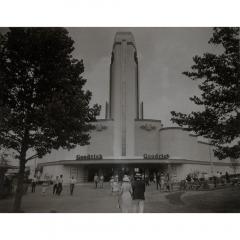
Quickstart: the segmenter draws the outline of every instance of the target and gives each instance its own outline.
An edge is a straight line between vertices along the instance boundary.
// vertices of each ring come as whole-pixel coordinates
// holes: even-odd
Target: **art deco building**
[[[146,175],[152,175],[158,172],[168,172],[177,180],[184,179],[188,173],[198,172],[200,174],[211,174],[217,171],[233,173],[239,168],[238,163],[234,163],[229,159],[219,160],[214,156],[212,146],[204,142],[199,141],[196,136],[179,127],[170,127],[164,128],[160,120],[144,119],[143,108],[143,103],[139,104],[139,86],[138,61],[136,44],[132,33],[128,32],[118,32],[115,36],[111,58],[110,71],[110,85],[109,102],[106,103],[106,113],[105,119],[98,120],[94,123],[97,128],[91,132],[91,143],[86,147],[84,151],[78,148],[67,153],[62,151],[54,152],[46,157],[39,167],[42,171],[42,177],[54,177],[61,174],[64,176],[64,181],[68,181],[71,176],[75,176],[79,182],[92,180],[95,173],[104,174],[106,179],[115,174],[122,175],[125,171],[132,175],[135,171],[139,171]]]

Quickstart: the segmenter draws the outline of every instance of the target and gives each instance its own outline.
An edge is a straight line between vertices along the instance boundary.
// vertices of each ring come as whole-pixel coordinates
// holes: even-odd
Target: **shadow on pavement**
[[[184,203],[181,198],[181,196],[185,193],[183,192],[173,192],[175,193],[171,193],[165,196],[166,198],[169,202],[170,203],[176,205],[184,205]]]

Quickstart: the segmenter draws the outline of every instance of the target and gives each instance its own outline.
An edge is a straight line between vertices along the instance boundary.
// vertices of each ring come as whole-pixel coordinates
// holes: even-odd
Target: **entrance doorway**
[[[112,178],[110,177],[113,176],[114,170],[111,166],[89,166],[88,169],[88,181],[93,181],[94,179],[94,175],[97,174],[99,176],[103,175],[104,177],[104,181],[108,181]]]
[[[169,169],[168,164],[160,164],[152,166],[150,165],[145,165],[147,164],[142,165],[138,164],[138,165],[129,164],[129,165],[126,164],[122,165],[101,165],[89,166],[87,167],[88,171],[88,181],[93,181],[95,173],[99,175],[97,176],[103,175],[105,181],[109,181],[110,180],[112,176],[114,176],[118,175],[118,178],[120,182],[125,174],[130,175],[128,176],[133,177],[135,174],[137,172],[143,175],[144,177],[147,176],[152,179],[158,174],[164,173],[168,172]]]

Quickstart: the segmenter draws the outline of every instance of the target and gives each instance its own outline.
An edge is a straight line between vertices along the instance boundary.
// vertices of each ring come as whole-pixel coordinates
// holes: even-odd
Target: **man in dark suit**
[[[137,173],[135,176],[135,179],[132,185],[133,195],[132,193],[133,201],[133,211],[136,213],[142,213],[144,212],[144,208],[145,192],[145,183],[143,179],[142,178],[141,174]]]

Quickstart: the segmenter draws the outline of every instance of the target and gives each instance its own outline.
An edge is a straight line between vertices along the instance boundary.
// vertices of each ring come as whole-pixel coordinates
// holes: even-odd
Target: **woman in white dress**
[[[121,207],[121,211],[124,213],[129,213],[131,211],[132,203],[132,188],[129,177],[126,175],[124,175],[123,180],[123,182],[120,191]]]

